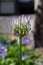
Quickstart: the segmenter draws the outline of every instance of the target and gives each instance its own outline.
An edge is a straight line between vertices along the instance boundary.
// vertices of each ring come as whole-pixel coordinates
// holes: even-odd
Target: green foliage
[[[0,35],[0,40],[4,40],[5,39],[4,35]]]
[[[11,40],[11,39],[6,37],[4,34],[0,34],[0,41],[7,40]]]
[[[20,65],[20,61],[19,57],[20,53],[20,46],[21,45],[17,44],[17,42],[11,42],[11,46],[9,48],[7,47],[6,46],[5,44],[5,48],[7,48],[7,52],[7,56],[3,58],[4,57],[0,57],[0,65]],[[32,56],[28,59],[22,60],[22,65],[39,65],[39,61],[41,65],[41,62],[43,62],[43,59],[39,59],[37,58],[41,55],[34,50],[28,50],[24,47],[21,48],[23,48],[22,55],[28,55]],[[0,36],[0,37],[4,39],[4,38]]]
[[[20,65],[19,62],[20,62],[19,57],[18,55],[17,57],[17,53],[19,53],[19,45],[16,43],[15,43],[11,46],[9,47],[11,48],[7,48],[8,52],[7,50],[8,55],[7,53],[8,56],[4,58],[0,58],[1,62],[0,61],[0,65]],[[34,65],[34,62],[38,59],[36,58],[40,55],[37,53],[33,50],[34,51],[30,50],[32,51],[28,50],[26,50],[22,52],[23,54],[24,56],[24,54],[31,55],[31,58],[29,59],[25,59],[27,60],[22,61],[22,65]]]

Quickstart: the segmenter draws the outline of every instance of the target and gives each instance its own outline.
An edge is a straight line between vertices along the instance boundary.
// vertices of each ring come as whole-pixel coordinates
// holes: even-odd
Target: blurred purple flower
[[[30,59],[32,57],[28,55],[24,55],[23,57],[22,55],[22,61],[27,60],[25,59]]]
[[[4,57],[7,56],[7,49],[5,49],[3,45],[2,45],[0,41],[0,57]]]
[[[27,37],[22,39],[22,43],[23,45],[27,45],[31,43],[31,40],[29,36],[27,36]]]
[[[29,55],[23,55],[22,57],[22,61],[27,60],[25,59],[30,59],[32,57]],[[19,57],[20,56],[18,52],[17,56]]]

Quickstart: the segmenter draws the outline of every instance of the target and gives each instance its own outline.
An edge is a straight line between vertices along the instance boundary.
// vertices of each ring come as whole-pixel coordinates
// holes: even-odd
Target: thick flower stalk
[[[12,33],[17,36],[19,36],[20,42],[20,65],[22,65],[22,39],[23,37],[28,35],[29,33],[30,28],[29,27],[29,21],[31,17],[27,17],[27,18],[23,15],[24,16],[19,16],[18,20],[16,17],[12,22]]]

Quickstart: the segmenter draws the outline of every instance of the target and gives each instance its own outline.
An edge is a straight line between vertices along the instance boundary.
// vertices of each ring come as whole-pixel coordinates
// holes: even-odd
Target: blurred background
[[[17,14],[15,15],[20,14],[30,14],[34,13],[34,0],[0,0],[0,15],[12,15]]]
[[[37,7],[39,3],[39,0],[3,0],[5,1],[1,0],[0,1],[0,35],[3,35],[7,37],[13,39],[11,40],[17,39],[17,37],[13,35],[12,34],[10,29],[11,25],[12,18],[13,20],[14,18],[15,17],[21,16],[20,15],[21,13],[21,15],[26,14],[24,15],[29,17],[30,15],[31,19],[30,21],[31,27],[31,29],[30,36],[32,40],[31,47],[32,49],[34,45],[34,40],[35,26],[35,20],[36,16],[34,12],[35,12],[36,9],[37,11]],[[18,13],[19,15],[17,15]],[[1,17],[1,15],[2,15],[2,16]],[[3,16],[4,15],[6,16]],[[10,16],[9,17],[9,15],[10,15]],[[12,15],[13,15],[13,16],[12,17]],[[1,37],[0,36],[0,38],[1,38]],[[16,15],[15,15],[15,14],[16,14]]]
[[[0,40],[4,39],[3,38],[3,35],[5,39],[9,40],[13,43],[14,43],[15,39],[17,42],[19,39],[19,38],[13,35],[10,29],[11,27],[11,22],[14,18],[14,17],[18,18],[18,16],[25,15],[27,17],[29,17],[30,15],[31,18],[29,22],[30,22],[31,26],[31,30],[29,32],[29,37],[28,41],[30,38],[31,41],[29,45],[27,45],[29,49],[34,49],[35,43],[34,35],[36,30],[35,25],[36,20],[36,16],[35,11],[37,10],[38,6],[39,4],[40,6],[40,1],[38,0],[0,0]],[[35,50],[41,52],[42,56],[43,54],[40,49],[37,49]],[[13,41],[14,42],[12,42],[12,41]]]

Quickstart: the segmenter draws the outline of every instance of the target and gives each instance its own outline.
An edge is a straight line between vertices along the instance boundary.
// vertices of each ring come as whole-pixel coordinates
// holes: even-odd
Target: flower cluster
[[[22,61],[27,60],[25,59],[30,59],[32,57],[28,55],[24,55],[23,57],[22,55]]]
[[[31,17],[28,18],[23,15],[24,16],[18,16],[20,17],[16,19],[15,17],[13,22],[12,20],[12,25],[11,23],[12,27],[12,30],[14,34],[14,35],[23,37],[24,36],[28,34],[30,29],[29,26],[29,21]],[[28,21],[27,22],[27,20],[28,20]]]
[[[31,55],[22,55],[22,61],[27,60],[25,59],[30,59],[31,57]],[[19,57],[20,56],[18,52],[17,57]]]
[[[27,45],[31,43],[31,40],[29,36],[26,37],[22,39],[22,43],[23,45]]]
[[[2,45],[0,41],[0,57],[4,57],[7,56],[7,49],[5,49],[3,45]]]

